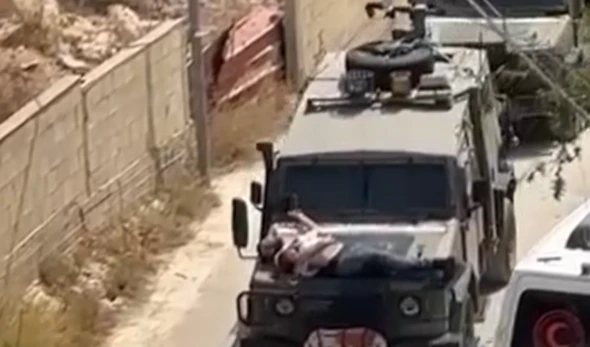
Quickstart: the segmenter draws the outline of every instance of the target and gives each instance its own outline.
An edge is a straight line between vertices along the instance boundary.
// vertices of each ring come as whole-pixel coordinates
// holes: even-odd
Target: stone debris
[[[0,95],[0,122],[1,122],[42,90],[41,84],[50,82],[67,73],[83,74],[112,56],[133,41],[141,37],[164,19],[177,18],[187,16],[187,0],[0,0],[0,82],[7,87]],[[213,36],[217,35],[248,12],[252,6],[267,2],[274,4],[282,0],[199,0],[202,7],[203,24]],[[31,57],[40,57],[35,61],[20,58]],[[48,76],[47,72],[55,75]]]
[[[122,41],[126,42],[130,42],[140,37],[146,29],[137,13],[128,7],[120,4],[110,5],[107,9],[108,19],[114,28],[114,30]]]
[[[81,60],[77,59],[68,53],[64,52],[57,55],[57,60],[60,65],[74,73],[79,74],[83,74],[89,71],[92,68],[88,64]]]
[[[122,4],[111,4],[106,7],[106,15],[102,15],[93,13],[84,15],[63,10],[57,0],[11,0],[15,3],[16,13],[14,17],[19,20],[4,18],[0,19],[0,45],[24,44],[28,48],[37,49],[51,56],[65,68],[77,73],[81,70],[87,71],[86,66],[92,67],[107,59],[130,42],[137,39],[146,33],[155,24],[153,20],[142,19],[139,14],[129,7]]]
[[[28,71],[32,70],[40,64],[39,60],[35,59],[31,59],[33,60],[26,61],[21,63],[20,66],[21,70]]]

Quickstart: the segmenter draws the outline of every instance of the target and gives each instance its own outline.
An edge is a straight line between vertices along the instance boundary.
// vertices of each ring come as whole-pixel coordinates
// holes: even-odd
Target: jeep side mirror
[[[261,204],[263,199],[262,196],[263,192],[262,191],[262,186],[259,182],[253,181],[250,185],[250,201],[252,204],[257,206]]]
[[[242,199],[238,198],[234,198],[232,201],[232,217],[231,224],[233,236],[233,242],[236,248],[245,248],[248,244],[249,228],[248,211],[246,202]]]
[[[486,197],[487,188],[488,182],[485,180],[477,180],[472,183],[472,200],[475,204],[479,205],[484,204]]]

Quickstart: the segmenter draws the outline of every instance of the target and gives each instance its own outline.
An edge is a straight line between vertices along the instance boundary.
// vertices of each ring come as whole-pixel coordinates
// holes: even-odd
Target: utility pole
[[[198,168],[201,175],[208,183],[210,179],[210,142],[207,94],[207,84],[204,67],[205,63],[203,55],[203,38],[205,34],[201,29],[200,20],[200,0],[188,0],[189,17],[192,61],[189,67],[189,84],[190,106],[190,112],[196,128],[195,134],[196,138],[198,159]]]

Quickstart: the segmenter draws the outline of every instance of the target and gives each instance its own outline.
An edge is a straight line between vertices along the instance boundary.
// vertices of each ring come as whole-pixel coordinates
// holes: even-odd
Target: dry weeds
[[[22,47],[16,48],[6,48],[0,47],[0,92],[0,123],[6,119],[34,97],[40,93],[52,82],[64,74],[63,70],[50,60],[35,50],[26,49]]]
[[[3,87],[0,93],[0,122],[2,122],[66,71],[80,74],[109,58],[135,38],[136,34],[142,34],[161,20],[185,16],[187,12],[187,0],[5,0],[0,0],[0,83]],[[217,35],[260,0],[210,0],[204,2],[204,25],[211,30],[211,35]],[[43,25],[28,25],[21,28],[7,38],[3,36],[3,30],[17,26],[24,21],[40,20],[47,11],[44,7],[45,2],[58,5]],[[19,67],[27,62],[27,58],[20,59],[20,55],[37,56],[35,67],[24,71]],[[126,13],[121,9],[121,5],[127,6],[136,12],[128,11],[125,18],[118,18],[108,11],[114,6],[119,6],[117,13]],[[120,31],[129,31],[135,35],[129,39],[129,33]],[[14,55],[15,50],[22,52]],[[282,3],[278,0],[270,1]],[[119,30],[122,26],[125,30]]]
[[[70,254],[49,256],[40,264],[38,283],[24,299],[5,298],[0,303],[0,346],[53,347],[96,346],[116,323],[120,311],[148,294],[150,279],[157,271],[164,258],[162,256],[190,241],[195,235],[190,225],[194,221],[204,218],[218,203],[216,196],[197,178],[187,175],[180,175],[171,180],[174,184],[166,186],[155,197],[113,220],[104,228],[86,232]]]
[[[220,167],[232,166],[253,158],[255,151],[255,142],[261,139],[274,137],[284,130],[289,121],[289,115],[293,108],[293,97],[289,93],[284,80],[271,77],[244,95],[241,99],[226,103],[215,108],[212,113],[211,129],[212,147],[215,166]]]
[[[28,303],[21,300],[9,300],[5,298],[0,302],[0,342],[2,346],[37,347],[43,346],[48,347],[68,347],[93,346],[95,334],[90,334],[87,325],[92,324],[92,314],[87,311],[76,311],[75,307],[83,307],[87,309],[95,307],[95,301],[88,299],[84,305],[72,304],[74,296],[68,296],[69,303],[57,310],[47,302],[42,302],[34,304]],[[87,300],[79,296],[77,297],[81,300]]]

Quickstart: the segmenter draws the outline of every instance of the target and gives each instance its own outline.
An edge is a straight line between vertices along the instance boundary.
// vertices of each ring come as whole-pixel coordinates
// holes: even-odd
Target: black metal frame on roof
[[[434,109],[447,109],[448,105],[438,103],[438,101],[449,99],[455,102],[460,100],[468,95],[468,90],[455,94],[450,95],[450,89],[445,89],[446,95],[437,94],[432,90],[427,90],[427,95],[420,95],[420,91],[416,96],[408,98],[398,97],[389,97],[381,98],[379,93],[374,93],[360,97],[351,97],[346,95],[335,97],[310,97],[306,99],[306,106],[305,113],[337,108],[366,108],[374,106],[386,107],[393,106]]]

